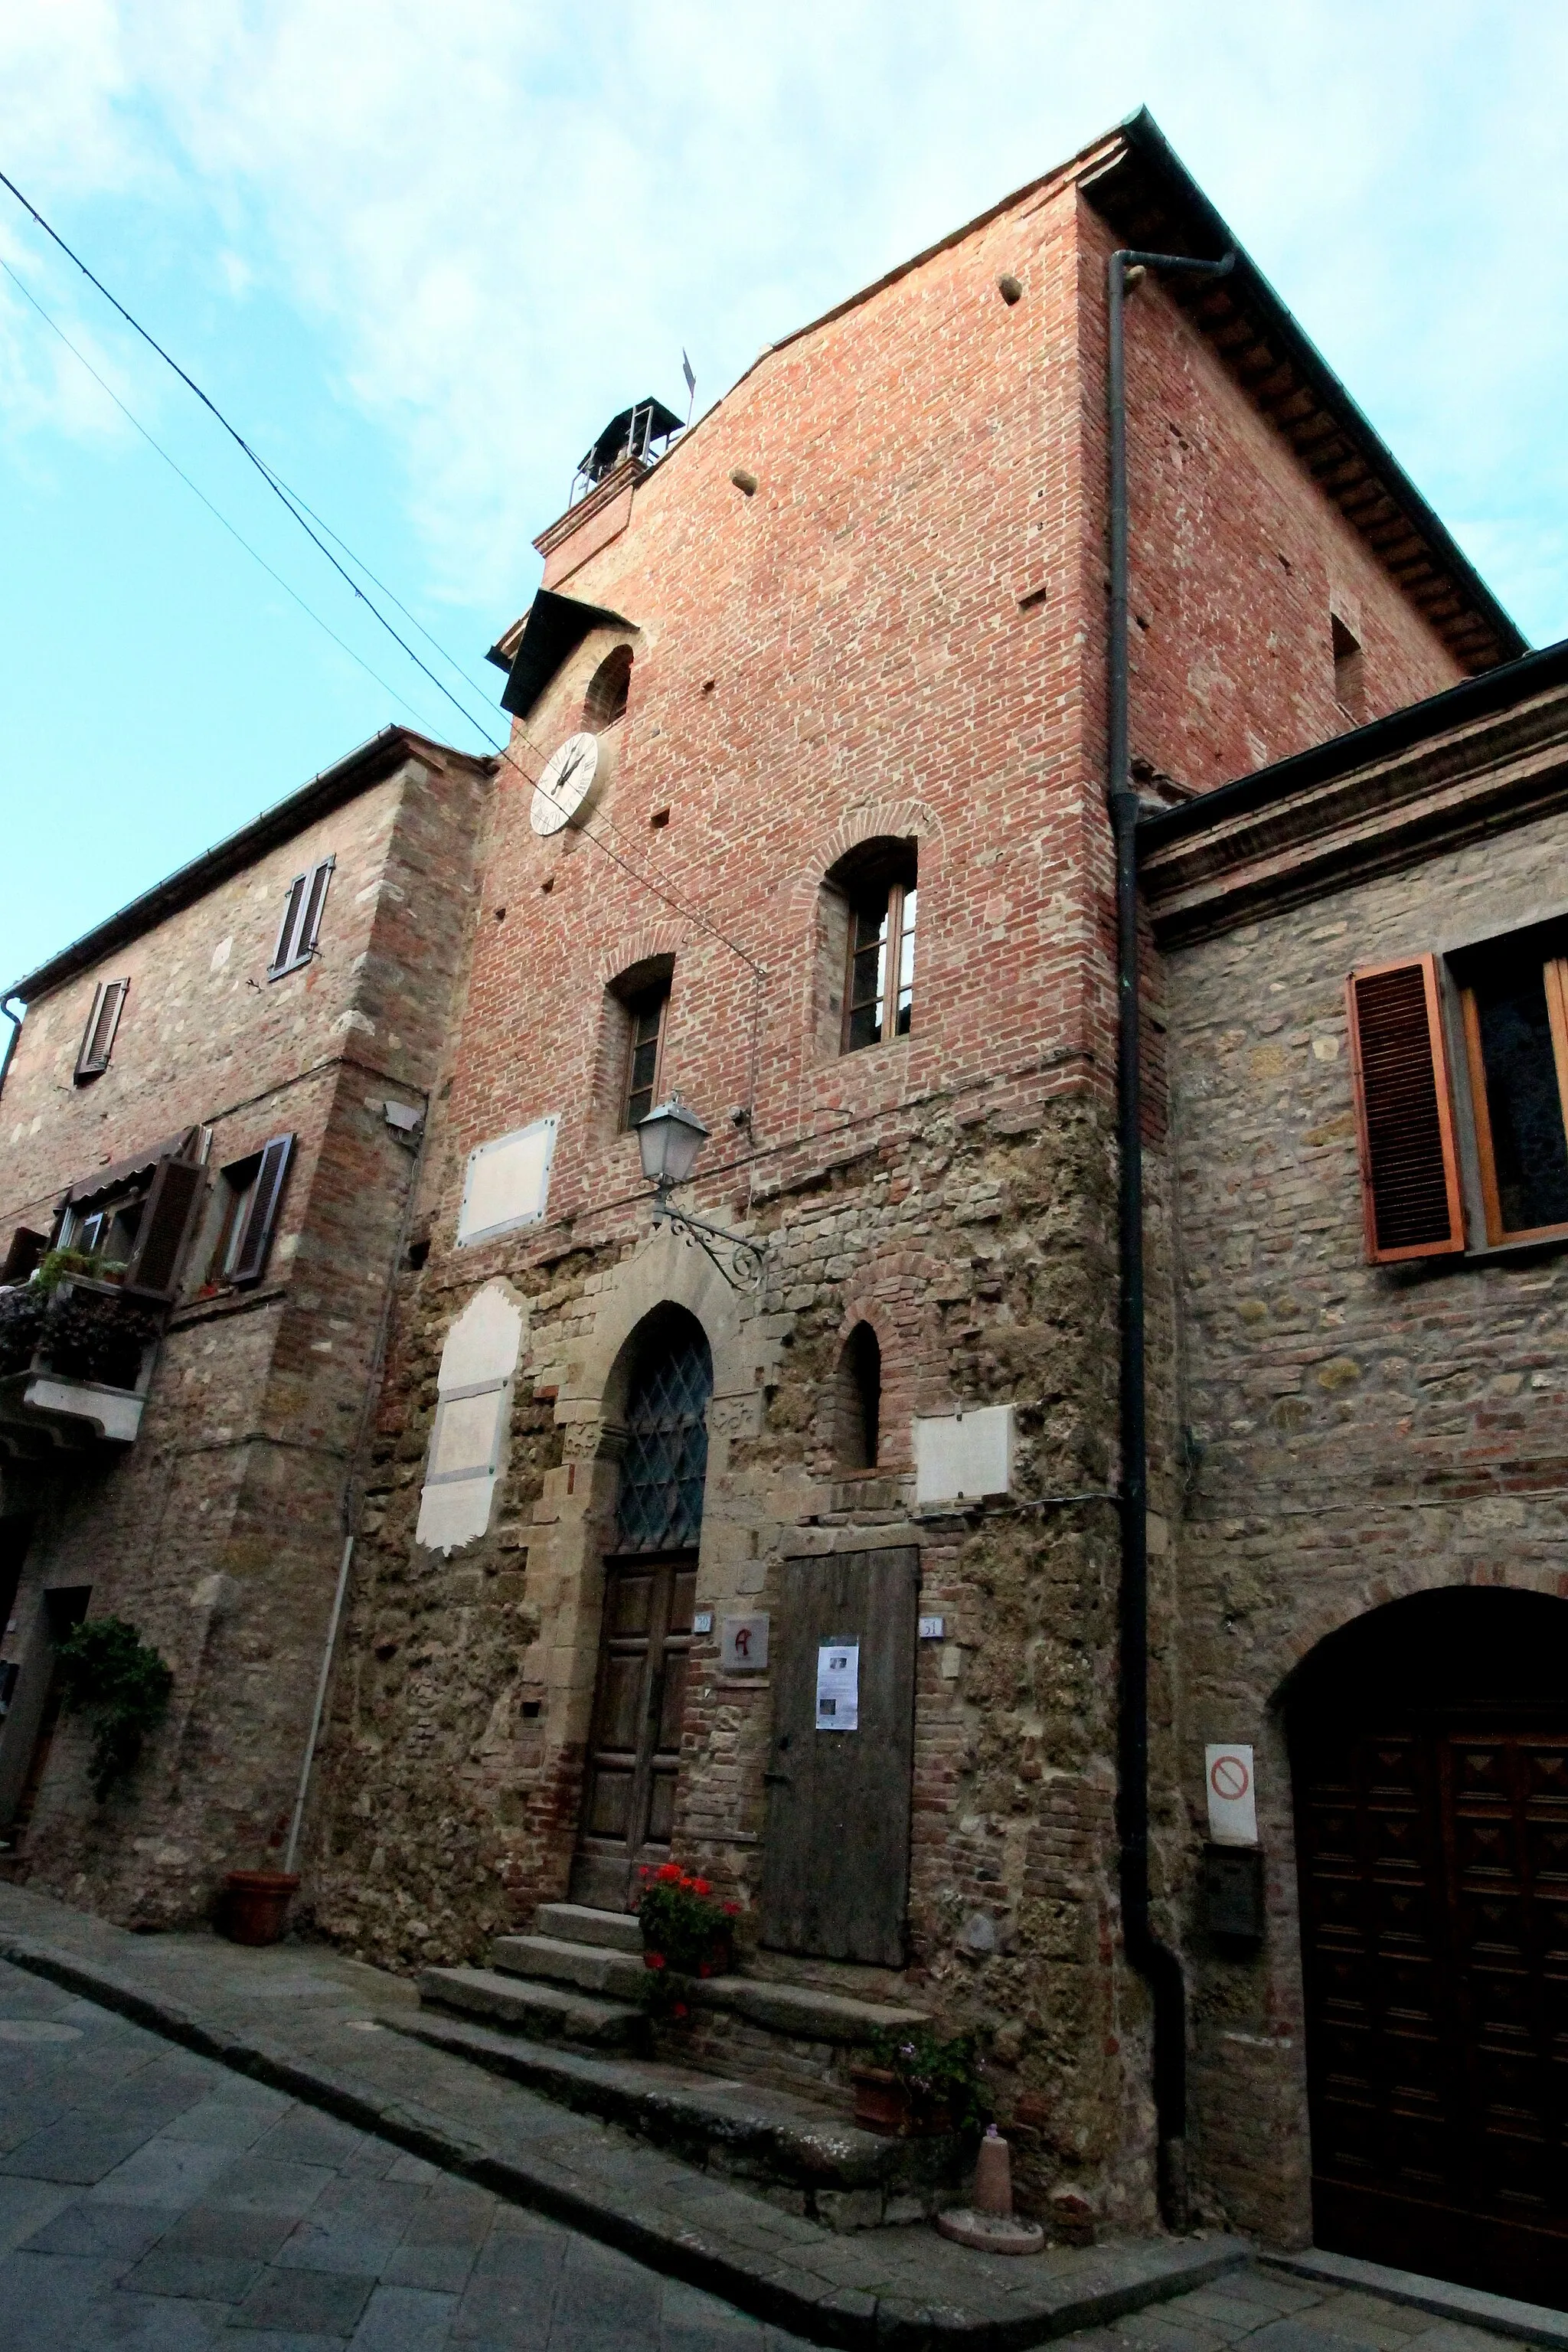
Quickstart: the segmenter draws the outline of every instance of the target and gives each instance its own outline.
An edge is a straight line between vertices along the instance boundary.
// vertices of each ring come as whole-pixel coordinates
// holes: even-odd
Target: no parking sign
[[[1216,1843],[1234,1845],[1257,1845],[1258,1840],[1253,1748],[1247,1745],[1228,1744],[1205,1747],[1205,1776],[1210,1837]]]

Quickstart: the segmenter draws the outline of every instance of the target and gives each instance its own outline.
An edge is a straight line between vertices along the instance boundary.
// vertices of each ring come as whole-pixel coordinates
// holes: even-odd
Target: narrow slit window
[[[862,1321],[851,1332],[841,1353],[836,1387],[835,1449],[838,1468],[851,1472],[876,1469],[879,1456],[882,1375],[880,1346],[873,1328]]]
[[[1481,1189],[1489,1242],[1525,1238],[1568,1229],[1568,955],[1543,953],[1539,938],[1500,944],[1468,964],[1461,993]]]
[[[1364,723],[1367,715],[1363,651],[1360,641],[1338,615],[1331,615],[1331,627],[1335,700],[1355,726]]]

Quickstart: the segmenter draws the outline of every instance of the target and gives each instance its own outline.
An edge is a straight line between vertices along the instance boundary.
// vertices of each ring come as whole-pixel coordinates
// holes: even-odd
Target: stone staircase
[[[579,2110],[594,2113],[801,2214],[840,2231],[921,2218],[953,2186],[961,2151],[955,2138],[888,2138],[854,2126],[848,2066],[878,2029],[924,2024],[922,2011],[778,1975],[729,1974],[690,1983],[691,2016],[679,2026],[655,2026],[641,2000],[646,1974],[636,1917],[563,1903],[539,1906],[531,1933],[497,1937],[485,1967],[430,1968],[419,1976],[420,2016],[399,2029]]]

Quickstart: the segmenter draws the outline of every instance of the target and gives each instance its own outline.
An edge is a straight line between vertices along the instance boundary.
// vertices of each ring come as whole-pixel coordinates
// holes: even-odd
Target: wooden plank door
[[[1314,2236],[1324,2248],[1558,2306],[1568,2301],[1568,1736],[1392,1721],[1384,1734],[1323,1725],[1298,1747],[1296,1783],[1312,2142]]]
[[[784,1608],[773,1654],[774,1725],[769,1770],[761,1941],[769,1948],[805,1956],[897,1967],[904,1965],[910,1849],[920,1555],[911,1548],[832,1555],[784,1563]],[[852,1732],[816,1729],[816,1664],[823,1646],[858,1643],[858,1727]]]
[[[571,1892],[573,1901],[616,1911],[636,1907],[642,1866],[656,1866],[670,1858],[696,1576],[695,1555],[607,1562],[597,1682]]]

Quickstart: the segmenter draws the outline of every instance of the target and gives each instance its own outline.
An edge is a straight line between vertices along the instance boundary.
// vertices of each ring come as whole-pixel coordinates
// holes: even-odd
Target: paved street
[[[0,1962],[0,2338],[8,2352],[194,2351],[237,2331],[264,2331],[258,2352],[434,2352],[447,2345],[479,2352],[790,2352],[798,2341],[586,2239],[523,2210]]]
[[[258,2336],[258,2352],[793,2352],[800,2341],[327,2116],[0,1961],[0,2338],[8,2352],[190,2352],[242,2330]],[[1082,2352],[1510,2352],[1509,2340],[1374,2297],[1248,2269],[1105,2328],[1064,2339]]]

